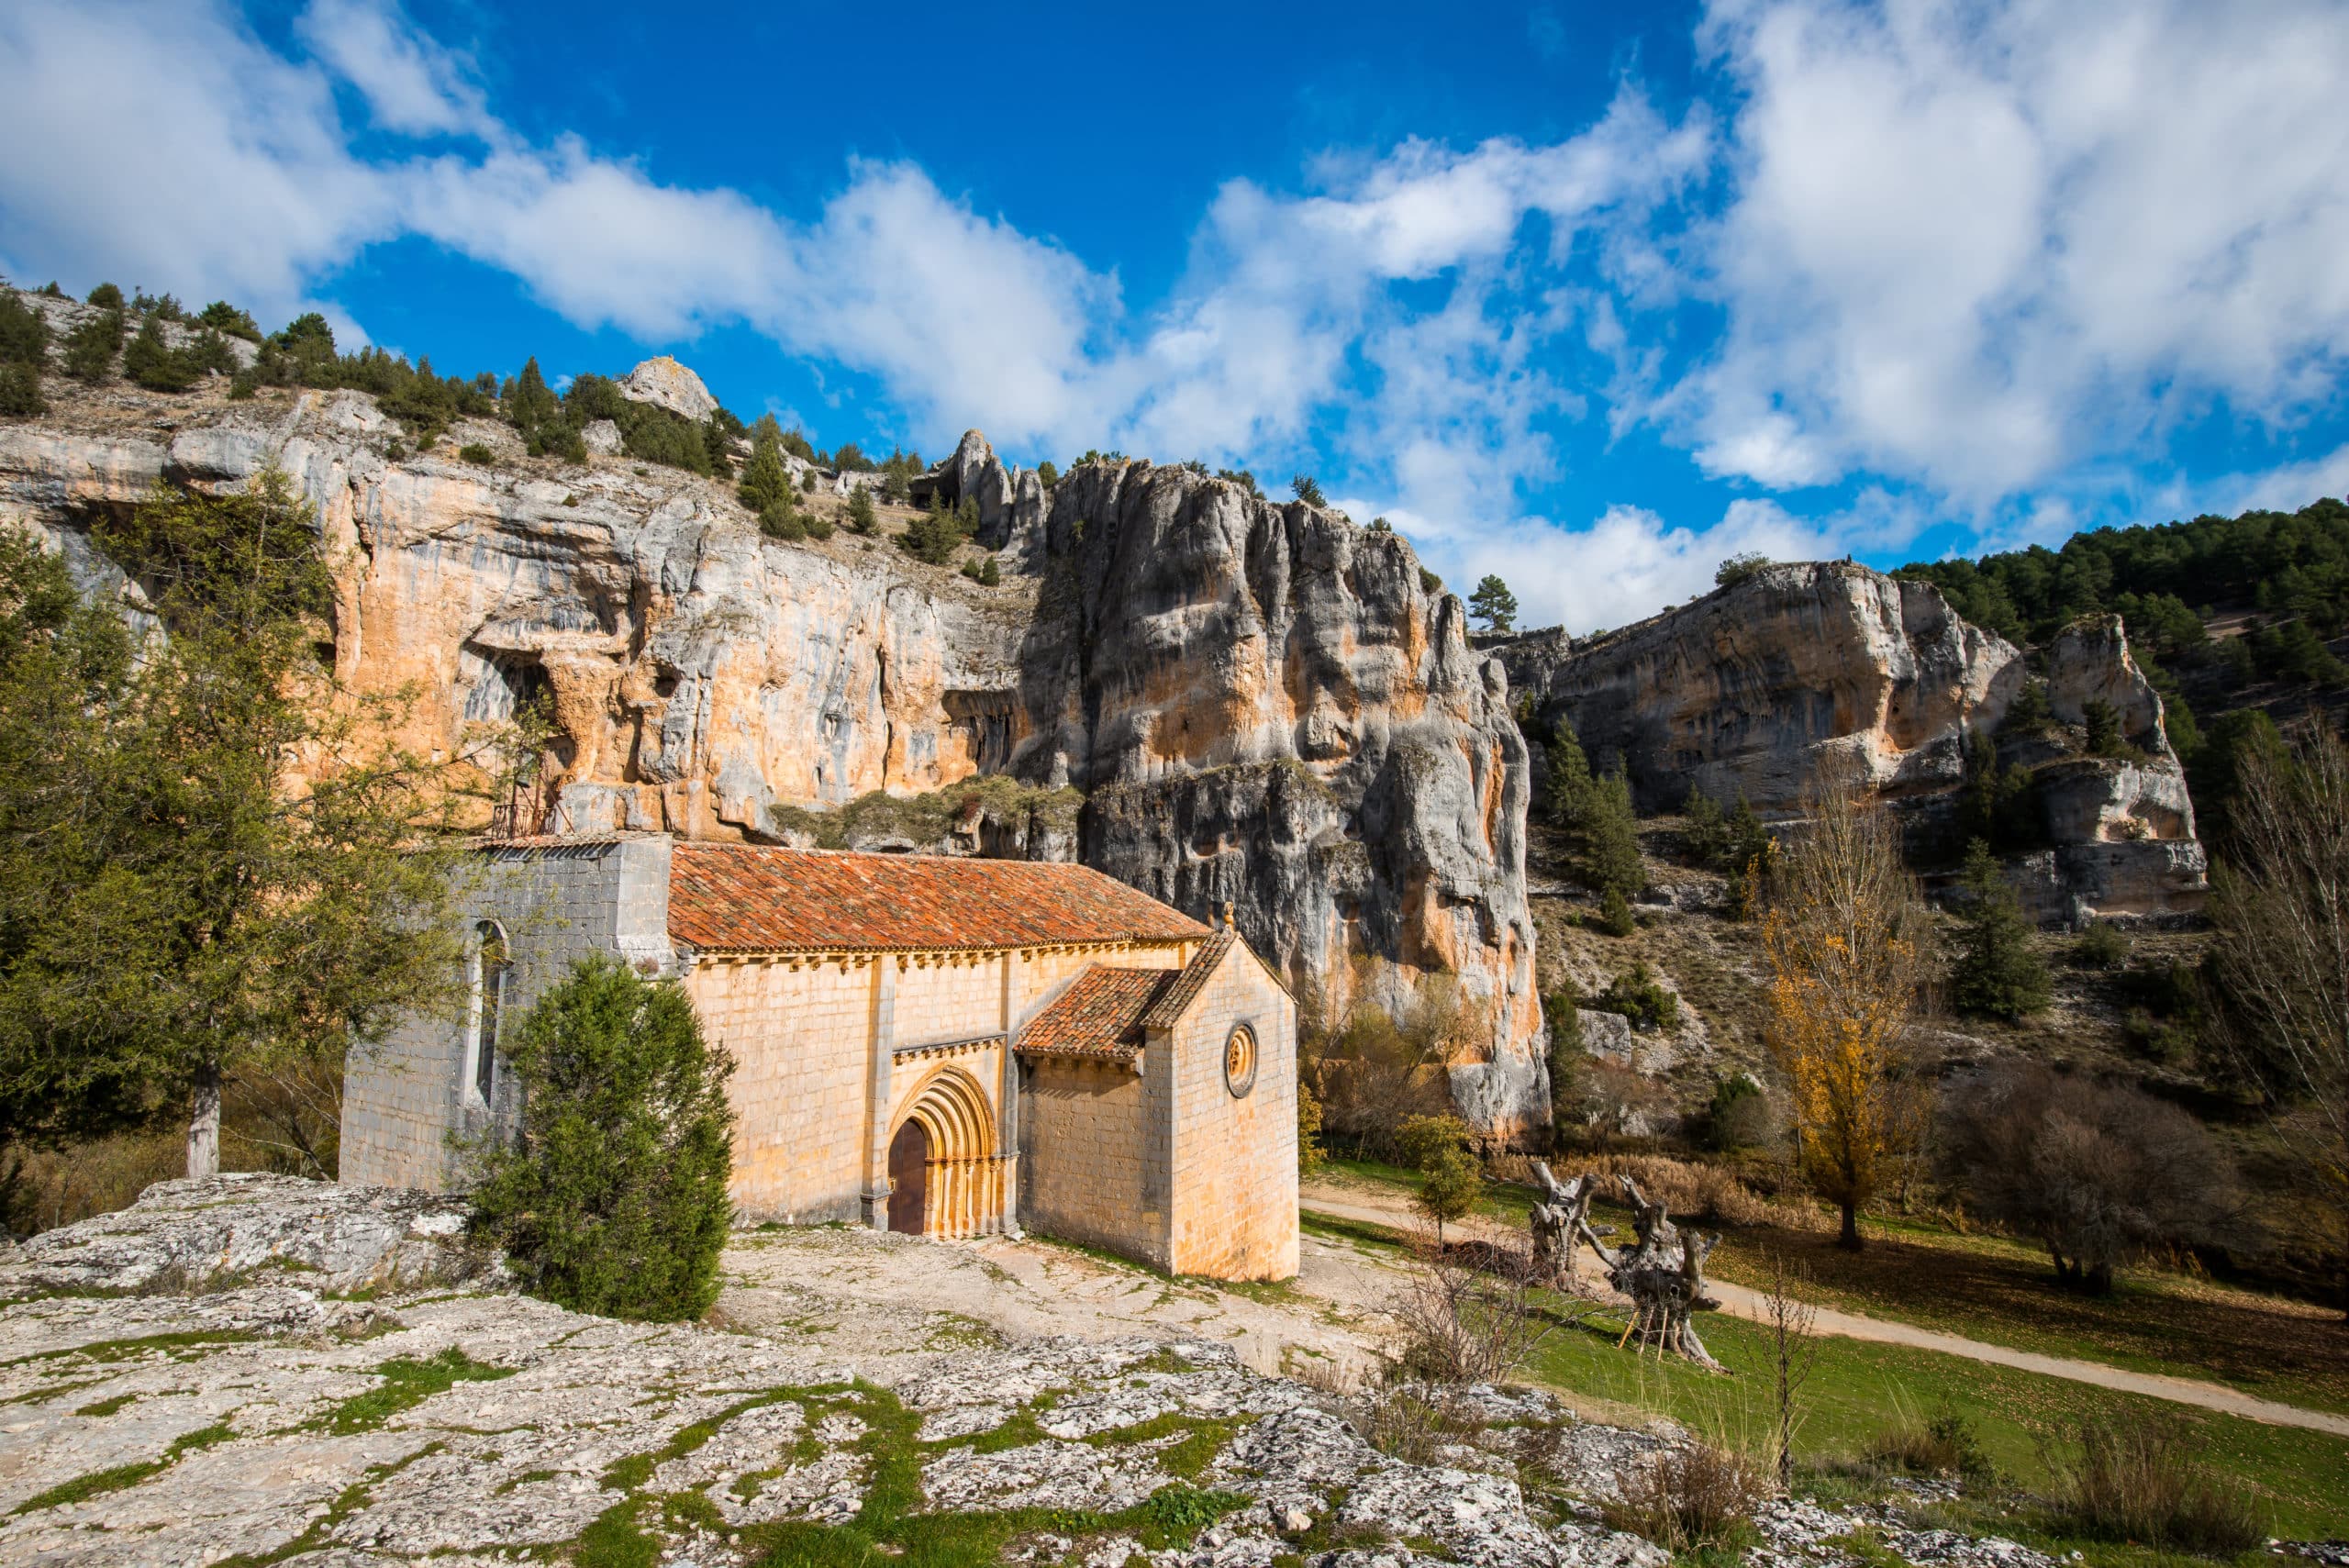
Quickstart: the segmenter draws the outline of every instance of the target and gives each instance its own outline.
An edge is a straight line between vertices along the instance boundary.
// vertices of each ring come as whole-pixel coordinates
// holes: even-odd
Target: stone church
[[[1128,1254],[1170,1272],[1231,1279],[1286,1279],[1297,1270],[1296,1005],[1229,922],[1208,928],[1103,874],[1074,864],[822,851],[626,835],[490,845],[470,889],[469,1000],[461,1018],[414,1017],[347,1065],[340,1173],[348,1182],[441,1189],[462,1182],[465,1143],[517,1126],[519,1100],[498,1055],[500,1035],[584,953],[605,952],[683,984],[708,1038],[736,1059],[734,1204],[746,1221],[849,1221],[943,1239],[1027,1229]]]

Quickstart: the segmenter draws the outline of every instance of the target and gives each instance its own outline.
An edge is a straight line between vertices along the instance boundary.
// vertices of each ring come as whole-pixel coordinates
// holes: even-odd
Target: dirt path
[[[2214,1410],[2270,1424],[2310,1429],[2349,1437],[2349,1416],[2307,1409],[2257,1397],[2221,1384],[2124,1369],[2098,1362],[2012,1349],[1898,1321],[1841,1311],[1821,1306],[1817,1311],[1816,1327],[1820,1333],[1929,1351]],[[1401,1195],[1308,1181],[1300,1189],[1300,1208],[1333,1218],[1409,1230],[1418,1222]],[[1719,1281],[1708,1281],[1728,1314],[1754,1321],[1766,1320],[1762,1296],[1752,1289]],[[1523,1230],[1480,1217],[1462,1224],[1491,1239],[1517,1240]]]

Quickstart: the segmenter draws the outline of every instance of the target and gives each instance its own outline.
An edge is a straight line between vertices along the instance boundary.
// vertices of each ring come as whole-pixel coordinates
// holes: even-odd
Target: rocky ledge
[[[935,1311],[850,1360],[802,1335],[619,1323],[477,1287],[343,1300],[325,1281],[373,1274],[368,1241],[439,1209],[306,1183],[173,1183],[130,1212],[46,1236],[0,1271],[0,1332],[11,1352],[0,1368],[0,1561],[39,1565],[281,1563],[348,1568],[423,1560],[466,1565],[561,1554],[716,1567],[756,1561],[787,1539],[821,1555],[814,1532],[857,1531],[842,1547],[959,1537],[975,1560],[1110,1567],[1309,1562],[1322,1568],[1454,1562],[1486,1568],[1665,1568],[1666,1552],[1603,1521],[1621,1483],[1680,1439],[1584,1421],[1549,1395],[1478,1386],[1452,1393],[1449,1440],[1416,1464],[1379,1452],[1319,1389],[1244,1370],[1225,1345],[1147,1340],[1006,1341],[967,1320]],[[1770,1506],[1757,1522],[1769,1568],[1849,1568],[1854,1538],[1912,1562],[2052,1568],[2049,1560],[2012,1542],[1920,1529],[1897,1507],[1831,1509],[1796,1501]],[[136,1268],[183,1266],[209,1214],[226,1211],[232,1259],[327,1214],[343,1228],[333,1270],[306,1274],[291,1243],[274,1250],[276,1279],[204,1294],[53,1295],[54,1257],[110,1249]]]

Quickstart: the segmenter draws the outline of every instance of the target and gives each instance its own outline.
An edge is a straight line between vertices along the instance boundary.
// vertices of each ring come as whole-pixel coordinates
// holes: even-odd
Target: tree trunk
[[[1841,1207],[1841,1228],[1837,1245],[1842,1249],[1849,1251],[1860,1251],[1864,1243],[1856,1223],[1856,1206],[1846,1201]]]
[[[216,1176],[218,1173],[221,1102],[221,1080],[217,1065],[206,1064],[195,1070],[186,1141],[186,1173],[190,1178]]]

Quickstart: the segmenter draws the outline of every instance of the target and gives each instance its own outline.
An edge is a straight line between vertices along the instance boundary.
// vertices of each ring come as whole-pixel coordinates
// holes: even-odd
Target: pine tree
[[[1292,488],[1295,498],[1306,505],[1318,508],[1327,506],[1326,498],[1315,477],[1311,475],[1299,473],[1292,478]]]
[[[853,484],[851,489],[846,513],[848,527],[856,534],[868,536],[877,531],[878,518],[869,487],[863,484]]]
[[[527,360],[507,399],[508,417],[527,440],[539,434],[542,428],[559,422],[562,415],[562,404],[546,382],[534,355]],[[543,437],[533,451],[544,449]]]
[[[1588,806],[1581,827],[1583,881],[1603,894],[1615,893],[1627,901],[1645,886],[1644,869],[1637,837],[1636,821],[1628,784],[1620,772],[1611,772],[1598,780],[1588,794]]]
[[[1518,602],[1503,579],[1496,574],[1487,574],[1480,581],[1467,603],[1471,613],[1486,621],[1487,629],[1499,634],[1511,631],[1519,606]]]
[[[103,383],[112,375],[114,357],[120,346],[126,324],[120,310],[109,310],[86,319],[68,335],[65,343],[63,369],[67,374],[92,385]]]
[[[1562,717],[1555,725],[1546,756],[1548,766],[1547,815],[1553,825],[1570,831],[1579,828],[1593,783],[1586,757],[1569,721]]]
[[[1961,1011],[1979,1017],[2016,1019],[2047,1007],[2051,985],[2047,965],[2032,945],[2019,899],[1987,842],[1977,838],[1970,842],[1960,883],[1965,900],[1958,914],[1962,926],[1961,951],[1952,974],[1954,1001]]]
[[[159,317],[150,315],[123,354],[123,373],[136,384],[152,391],[179,392],[193,386],[198,375],[194,366],[169,347],[161,333]]]
[[[737,493],[743,505],[764,521],[770,512],[780,506],[786,514],[791,509],[793,494],[789,472],[783,461],[781,444],[771,416],[763,419],[757,427],[751,456],[745,467]]]

